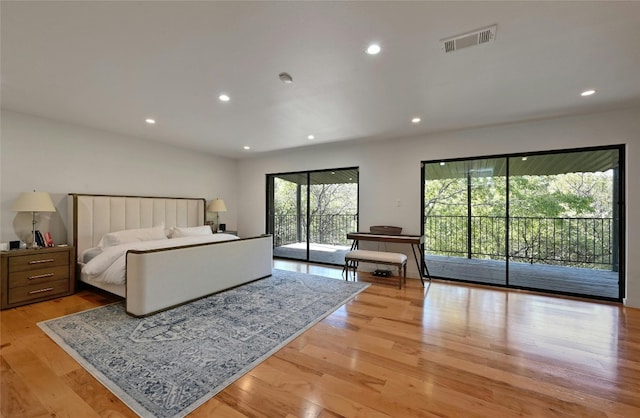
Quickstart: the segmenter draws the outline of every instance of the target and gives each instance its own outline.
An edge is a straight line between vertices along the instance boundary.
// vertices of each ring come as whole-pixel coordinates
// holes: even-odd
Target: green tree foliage
[[[357,184],[351,183],[343,184],[318,184],[310,186],[310,235],[311,241],[316,243],[339,244],[346,244],[346,233],[356,230],[357,226]]]
[[[512,176],[509,180],[509,254],[514,260],[590,266],[594,263],[606,266],[611,264],[613,203],[612,199],[613,171],[602,172],[572,173],[544,176]],[[507,199],[507,182],[505,177],[475,176],[470,178],[434,179],[425,181],[425,232],[431,252],[443,255],[467,256],[469,249],[473,256],[479,258],[504,259],[506,227],[505,222]],[[470,191],[471,218],[468,217]],[[471,229],[471,243],[467,240]]]
[[[307,231],[307,186],[298,184],[279,178],[274,178],[274,205],[275,209],[274,220],[275,233],[279,245],[296,242],[304,242],[308,235],[312,242],[326,244],[347,244],[346,233],[357,230],[357,183],[317,184],[312,184],[309,190],[309,231]]]
[[[298,187],[296,183],[284,180],[279,178],[274,178],[274,195],[275,213],[278,215],[296,215],[297,200],[296,195]]]

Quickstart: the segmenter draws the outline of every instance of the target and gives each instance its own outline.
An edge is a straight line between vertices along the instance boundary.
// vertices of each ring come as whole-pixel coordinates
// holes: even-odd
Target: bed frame
[[[130,250],[126,255],[126,285],[112,285],[89,282],[92,285],[126,298],[126,313],[135,316],[144,316],[182,304],[214,293],[272,275],[272,235],[261,236],[228,241],[144,251]],[[76,262],[82,251],[96,246],[105,233],[128,229],[152,227],[164,222],[165,228],[204,225],[206,199],[77,194],[69,194],[68,200],[71,232]]]

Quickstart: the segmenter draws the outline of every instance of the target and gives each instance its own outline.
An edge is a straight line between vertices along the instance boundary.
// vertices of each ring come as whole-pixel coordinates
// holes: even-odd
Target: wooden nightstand
[[[75,264],[73,258],[73,246],[4,251],[0,253],[1,265],[0,309],[5,309],[73,294],[75,290]]]

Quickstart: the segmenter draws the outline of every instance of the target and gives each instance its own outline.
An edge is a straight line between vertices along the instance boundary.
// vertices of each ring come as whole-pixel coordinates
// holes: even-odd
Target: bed
[[[78,279],[85,283],[125,298],[126,312],[134,316],[144,316],[175,306],[233,287],[271,275],[272,267],[272,237],[268,235],[248,238],[240,238],[224,234],[200,234],[204,230],[206,199],[78,194],[70,194],[68,200],[70,221],[69,225],[77,263]],[[107,279],[89,266],[103,263],[107,252],[111,258],[120,260],[121,266],[115,267]],[[145,242],[127,242],[123,237],[150,233]],[[120,281],[114,272],[121,269],[123,276]],[[164,239],[157,239],[160,230],[165,234]],[[178,234],[176,239],[165,237]],[[193,231],[198,231],[197,236],[191,236]],[[98,255],[92,254],[95,249]]]

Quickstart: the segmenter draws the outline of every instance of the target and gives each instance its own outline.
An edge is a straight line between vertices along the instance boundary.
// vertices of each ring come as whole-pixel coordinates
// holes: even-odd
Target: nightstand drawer
[[[41,299],[47,299],[59,294],[64,294],[70,291],[70,283],[68,279],[62,279],[58,280],[54,280],[43,284],[35,284],[13,288],[9,289],[8,302],[10,304],[18,303]]]
[[[10,275],[9,280],[9,288],[31,285],[36,285],[41,283],[45,283],[61,279],[69,279],[69,268],[68,264],[63,266],[51,267],[32,270],[18,271]]]
[[[9,260],[9,273],[19,271],[41,269],[56,266],[68,266],[69,262],[69,254],[67,251],[55,252],[44,252],[37,254],[12,257]]]

